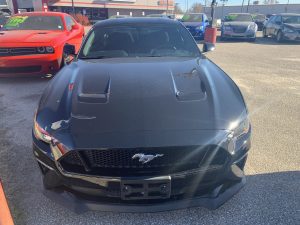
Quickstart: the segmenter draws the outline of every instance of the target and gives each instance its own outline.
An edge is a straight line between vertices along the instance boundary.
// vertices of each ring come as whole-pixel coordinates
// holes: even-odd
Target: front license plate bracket
[[[121,199],[124,200],[133,200],[154,199],[166,199],[170,198],[171,192],[171,177],[169,176],[165,176],[163,177],[159,177],[143,179],[122,179],[121,182]]]

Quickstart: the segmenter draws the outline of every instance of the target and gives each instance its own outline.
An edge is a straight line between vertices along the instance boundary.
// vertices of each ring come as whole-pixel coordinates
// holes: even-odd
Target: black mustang
[[[33,138],[33,151],[43,174],[46,195],[66,203],[79,210],[93,209],[129,212],[150,212],[194,206],[203,206],[214,209],[221,205],[236,193],[246,183],[243,171],[250,146],[250,136],[251,130],[246,105],[238,87],[223,71],[201,53],[191,35],[180,22],[159,18],[124,18],[103,21],[96,24],[87,35],[79,53],[71,64],[63,68],[54,78],[43,93],[34,119]],[[65,54],[74,54],[74,46],[65,45]],[[204,51],[211,50],[209,46],[205,45]]]

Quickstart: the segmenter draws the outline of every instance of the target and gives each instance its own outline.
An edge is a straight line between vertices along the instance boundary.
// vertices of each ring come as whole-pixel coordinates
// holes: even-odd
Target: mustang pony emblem
[[[139,158],[139,162],[141,162],[143,164],[147,163],[151,161],[155,158],[164,156],[164,154],[148,155],[143,154],[145,153],[138,153],[134,155],[133,155],[132,159],[134,159]]]

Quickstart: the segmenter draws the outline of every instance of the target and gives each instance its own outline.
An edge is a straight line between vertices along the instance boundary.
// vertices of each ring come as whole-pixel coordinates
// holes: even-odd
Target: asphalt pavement
[[[220,224],[224,225],[243,224],[275,224],[296,225],[300,224],[300,62],[300,45],[290,43],[278,44],[272,40],[258,38],[257,42],[253,43],[235,41],[218,43],[215,51],[206,55],[232,77],[241,89],[249,108],[253,128],[252,147],[246,167],[247,184],[239,193],[217,210],[211,211],[204,208],[194,208],[167,212],[142,214],[101,212],[89,212],[82,214],[77,214],[59,205],[43,195],[42,190],[41,176],[33,156],[31,146],[31,131],[34,112],[39,98],[49,80],[48,78],[0,78],[0,177],[2,178],[9,203],[16,224],[31,224],[35,225],[52,224],[106,224],[137,224],[141,225],[168,224]]]

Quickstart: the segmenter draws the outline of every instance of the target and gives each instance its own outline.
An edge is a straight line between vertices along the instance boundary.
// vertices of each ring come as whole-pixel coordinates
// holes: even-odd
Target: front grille
[[[14,56],[25,55],[38,54],[37,49],[34,47],[21,47],[17,48],[0,48],[0,56]]]
[[[231,27],[233,28],[233,32],[236,33],[245,33],[247,31],[247,27]]]
[[[0,75],[1,73],[5,74],[9,74],[26,73],[32,73],[41,71],[42,67],[40,66],[27,66],[25,67],[0,67]]]
[[[68,172],[93,175],[112,176],[157,175],[162,175],[196,169],[208,162],[208,166],[223,165],[227,159],[227,153],[223,150],[218,148],[218,150],[212,146],[205,147],[205,148],[197,146],[189,146],[185,147],[173,147],[151,148],[127,149],[116,149],[94,150],[73,150],[66,154],[59,162],[63,169]],[[138,161],[140,159],[132,159],[133,155],[138,153],[143,153],[146,155],[151,155],[162,154],[163,156],[155,158],[151,161],[144,164]]]

